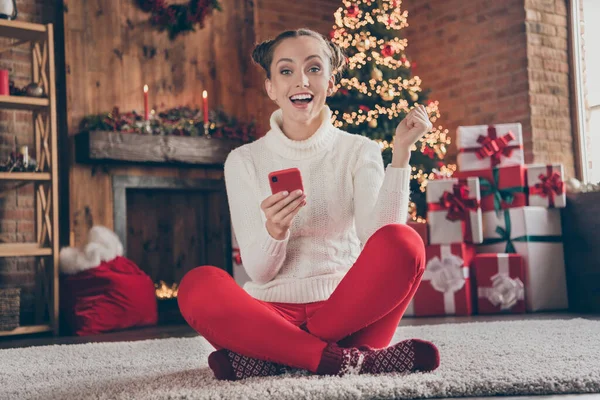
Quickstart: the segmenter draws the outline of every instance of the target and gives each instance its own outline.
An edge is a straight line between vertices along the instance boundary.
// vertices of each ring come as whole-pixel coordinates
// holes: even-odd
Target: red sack
[[[154,285],[150,277],[143,272],[135,263],[124,257],[119,256],[109,261],[103,261],[96,267],[84,270],[72,275],[61,276],[61,312],[73,334],[81,336],[91,335],[110,331],[142,326],[155,325],[158,319],[157,304]]]

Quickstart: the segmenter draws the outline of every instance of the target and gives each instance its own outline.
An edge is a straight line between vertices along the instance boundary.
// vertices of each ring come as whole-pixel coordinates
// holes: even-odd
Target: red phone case
[[[301,174],[298,168],[283,169],[285,170],[274,171],[269,174],[269,181],[272,193],[273,194],[283,191],[287,191],[291,193],[295,190],[299,189],[303,190],[303,184]]]

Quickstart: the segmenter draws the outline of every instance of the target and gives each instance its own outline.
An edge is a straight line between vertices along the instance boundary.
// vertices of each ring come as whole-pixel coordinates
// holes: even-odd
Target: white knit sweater
[[[244,290],[255,298],[268,302],[309,303],[327,299],[359,256],[363,245],[374,232],[388,223],[406,223],[409,195],[410,168],[394,168],[390,166],[384,171],[380,147],[377,143],[365,137],[348,133],[332,126],[330,107],[324,106],[321,115],[322,125],[308,140],[296,141],[287,138],[281,129],[282,117],[281,108],[271,115],[271,129],[264,137],[233,150],[227,158],[224,168],[226,187],[234,232],[239,245],[242,262],[251,280],[244,285]],[[272,239],[265,226],[266,218],[260,207],[261,202],[271,194],[268,176],[270,172],[297,166],[302,174],[307,203],[294,218],[290,231],[283,240]]]

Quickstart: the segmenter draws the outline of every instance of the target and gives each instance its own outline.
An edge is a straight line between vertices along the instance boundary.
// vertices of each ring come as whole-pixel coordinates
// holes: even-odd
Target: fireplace
[[[223,180],[205,179],[185,179],[169,177],[143,176],[121,176],[117,175],[112,178],[114,209],[114,223],[115,231],[123,244],[125,255],[135,263],[155,281],[159,312],[159,324],[179,323],[183,322],[178,310],[176,298],[177,286],[186,272],[200,265],[212,265],[224,269],[232,276],[231,226],[225,186]]]

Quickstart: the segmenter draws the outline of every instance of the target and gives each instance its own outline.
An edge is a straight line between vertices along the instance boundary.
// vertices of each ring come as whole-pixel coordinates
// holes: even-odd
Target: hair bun
[[[252,56],[253,61],[263,68],[264,70],[268,72],[270,67],[268,63],[267,57],[273,44],[273,40],[266,40],[256,45],[253,51]]]

